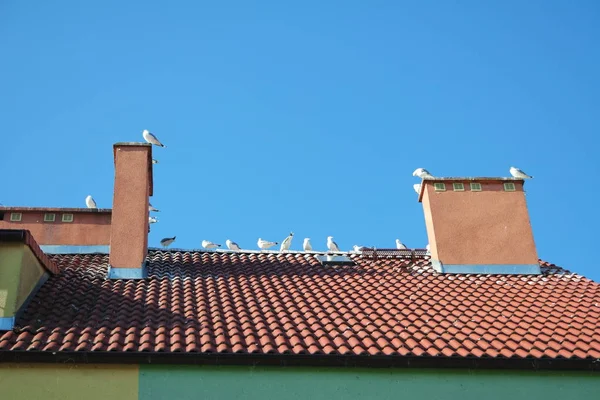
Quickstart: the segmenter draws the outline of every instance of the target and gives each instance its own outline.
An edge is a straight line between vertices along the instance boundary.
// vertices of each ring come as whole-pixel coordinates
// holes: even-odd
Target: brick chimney
[[[536,274],[540,273],[538,258],[526,203],[523,180],[515,178],[427,178],[422,182],[419,200],[423,205],[433,267],[439,272],[452,273]]]
[[[109,279],[141,279],[146,277],[145,261],[148,247],[149,205],[149,198],[153,193],[152,161],[152,150],[150,144],[142,143],[117,143],[113,147],[114,151],[115,175],[110,245],[109,274]]]

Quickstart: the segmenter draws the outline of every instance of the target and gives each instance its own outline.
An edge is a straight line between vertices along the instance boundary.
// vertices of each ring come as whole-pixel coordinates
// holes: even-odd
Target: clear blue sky
[[[202,238],[223,243],[227,237],[255,250],[257,237],[280,241],[292,230],[297,234],[292,247],[299,250],[303,237],[312,237],[314,247],[323,249],[330,234],[344,250],[355,244],[392,248],[397,237],[412,247],[424,247],[427,241],[422,208],[413,190],[412,170],[423,166],[439,176],[508,176],[508,166],[515,165],[536,177],[525,186],[539,257],[600,281],[600,268],[595,256],[600,221],[597,176],[600,164],[594,150],[600,130],[600,3],[595,1],[372,1],[232,2],[84,1],[30,2],[10,0],[0,2],[0,134],[2,138],[0,203],[5,205],[83,207],[86,194],[93,194],[100,207],[111,207],[113,178],[112,143],[122,141],[140,141],[142,129],[150,129],[169,147],[153,151],[160,163],[154,170],[155,195],[150,201],[162,210],[149,238],[154,247],[162,237],[177,235],[176,247],[199,248]]]

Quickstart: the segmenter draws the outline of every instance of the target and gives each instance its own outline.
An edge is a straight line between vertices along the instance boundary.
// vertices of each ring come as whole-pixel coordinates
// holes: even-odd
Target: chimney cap
[[[523,178],[507,177],[428,177],[422,179],[420,190],[418,197],[418,202],[422,202],[422,198],[424,194],[425,185],[422,183],[428,182],[451,181],[455,181],[486,182],[523,182],[523,185],[525,181]]]
[[[129,147],[147,147],[149,150],[148,155],[148,159],[149,183],[149,196],[153,196],[153,179],[152,156],[152,144],[148,143],[140,142],[118,142],[113,144],[114,161],[116,164],[116,153],[118,148]]]

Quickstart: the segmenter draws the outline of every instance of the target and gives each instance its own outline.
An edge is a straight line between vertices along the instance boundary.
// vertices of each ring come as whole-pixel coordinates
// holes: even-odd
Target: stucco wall
[[[600,391],[600,374],[580,372],[482,371],[414,369],[379,369],[276,367],[235,367],[156,365],[129,366],[125,365],[31,364],[0,364],[0,397],[8,399],[108,399],[138,399],[142,400],[167,399],[306,399],[314,400],[351,399],[447,399],[476,400],[487,399],[536,400],[597,398]]]

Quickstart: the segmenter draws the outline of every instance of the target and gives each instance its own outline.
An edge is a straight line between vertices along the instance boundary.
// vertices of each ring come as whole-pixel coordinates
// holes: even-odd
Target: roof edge
[[[2,351],[0,355],[0,362],[83,363],[150,364],[175,364],[256,366],[257,365],[290,367],[294,366],[317,367],[340,367],[347,368],[358,367],[381,368],[425,368],[448,369],[481,369],[546,370],[565,370],[595,372],[600,372],[600,364],[596,359],[534,358],[497,358],[417,356],[409,357],[400,356],[342,355],[306,354],[301,355],[210,353],[175,353],[113,352],[80,352]]]
[[[108,208],[95,209],[85,208],[72,208],[50,207],[32,207],[10,206],[0,206],[0,211],[32,211],[55,212],[60,212],[83,213],[112,213],[112,209]]]

